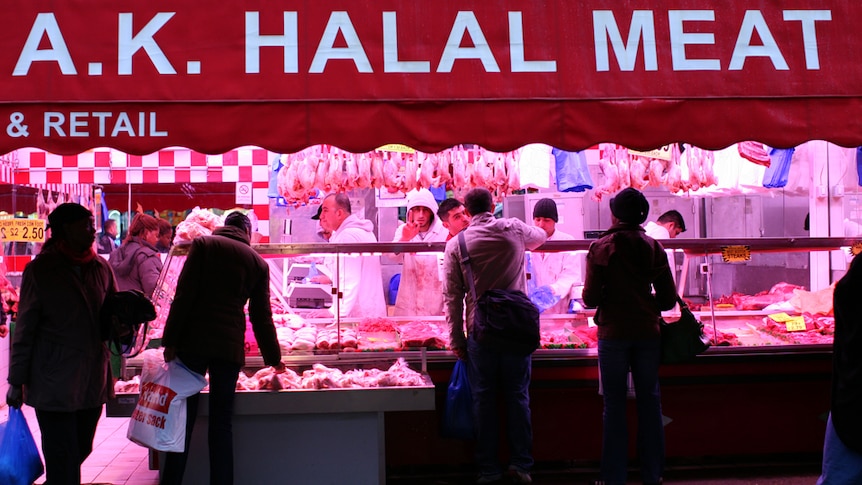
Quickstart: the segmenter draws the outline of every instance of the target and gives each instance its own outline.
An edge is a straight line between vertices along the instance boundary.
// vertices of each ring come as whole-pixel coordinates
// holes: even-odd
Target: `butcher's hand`
[[[20,408],[23,403],[23,391],[22,386],[11,385],[7,391],[6,402],[8,406],[16,408]]]
[[[275,372],[275,374],[283,374],[287,370],[286,366],[284,362],[279,362],[276,366],[272,366]]]
[[[163,353],[164,358],[165,362],[169,362],[173,360],[176,356],[176,353],[175,348],[171,347],[165,347]]]
[[[419,232],[419,225],[409,220],[402,229],[401,240],[403,242],[407,242],[412,240]]]
[[[8,326],[5,324],[0,324],[0,338],[5,338],[8,334],[9,333]]]

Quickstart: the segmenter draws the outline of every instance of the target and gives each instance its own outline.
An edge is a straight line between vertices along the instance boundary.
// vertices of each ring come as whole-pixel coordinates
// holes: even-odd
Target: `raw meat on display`
[[[400,339],[402,348],[412,348],[421,347],[443,349],[447,347],[448,337],[448,329],[443,325],[431,322],[419,321],[400,324],[397,329]]]

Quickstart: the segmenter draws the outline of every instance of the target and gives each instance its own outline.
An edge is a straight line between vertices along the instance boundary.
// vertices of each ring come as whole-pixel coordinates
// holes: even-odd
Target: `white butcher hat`
[[[435,216],[439,207],[432,193],[427,189],[414,190],[407,192],[407,211],[415,207],[425,207],[429,209],[434,217]]]

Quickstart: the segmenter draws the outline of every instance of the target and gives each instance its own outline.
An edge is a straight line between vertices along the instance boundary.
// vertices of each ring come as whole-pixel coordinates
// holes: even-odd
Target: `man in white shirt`
[[[569,303],[573,296],[572,291],[575,286],[582,284],[583,278],[579,260],[573,252],[534,252],[528,255],[532,268],[531,277],[535,283],[536,289],[547,285],[555,297],[559,297],[558,301],[542,312],[546,314],[562,314],[568,312]],[[576,239],[571,235],[556,229],[556,225],[559,219],[557,207],[555,201],[549,198],[543,198],[536,203],[533,212],[533,224],[544,230],[548,237],[547,241],[565,241]]]
[[[675,238],[681,233],[686,231],[684,219],[678,211],[671,210],[664,213],[654,222],[650,221],[644,227],[646,234],[650,237],[658,240]]]
[[[355,256],[339,254],[326,256],[323,266],[319,268],[323,274],[312,277],[314,283],[332,284],[336,268],[338,268],[338,281],[335,285],[342,296],[338,304],[334,303],[329,310],[318,310],[309,315],[315,317],[332,316],[351,317],[381,317],[387,315],[383,293],[381,265],[379,256]],[[352,215],[349,198],[342,193],[328,195],[323,201],[319,220],[322,228],[327,231],[331,231],[330,243],[338,244],[349,243],[373,243],[378,241],[373,232],[373,222]]]
[[[657,222],[648,222],[644,227],[646,235],[657,240],[673,239],[686,230],[685,223],[681,214],[675,210],[669,210],[662,214],[657,220]],[[676,267],[673,249],[665,249],[674,280],[676,283]]]

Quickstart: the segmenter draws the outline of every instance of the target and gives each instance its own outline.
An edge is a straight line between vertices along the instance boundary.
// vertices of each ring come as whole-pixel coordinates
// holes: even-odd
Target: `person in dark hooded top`
[[[10,385],[6,401],[9,406],[20,408],[24,402],[34,408],[41,433],[41,450],[45,460],[47,484],[81,484],[81,465],[91,453],[94,437],[104,404],[113,393],[108,367],[108,350],[100,313],[106,299],[116,292],[116,282],[107,261],[97,255],[93,246],[96,232],[93,214],[86,207],[73,203],[65,203],[57,206],[48,216],[50,237],[34,260],[27,264],[23,272],[17,321],[12,343],[8,381]]]
[[[157,218],[141,213],[135,216],[130,226],[128,233],[121,246],[112,252],[109,261],[115,274],[120,291],[131,290],[141,291],[147,298],[152,298],[163,264],[156,247],[160,230]]]
[[[250,247],[251,225],[248,217],[239,212],[232,212],[225,219],[225,225],[216,229],[212,235],[194,238],[177,282],[175,297],[166,320],[162,342],[166,362],[177,358],[191,370],[202,375],[209,372],[209,445],[210,483],[229,485],[234,482],[234,462],[232,424],[234,399],[238,375],[245,362],[245,342],[246,320],[244,308],[247,302],[249,319],[265,364],[274,367],[276,374],[285,372],[271,311],[269,281],[269,265]],[[193,427],[196,419],[200,393],[188,399],[185,453],[167,453],[160,485],[180,485],[183,481]]]
[[[628,460],[627,399],[627,376],[630,369],[635,386],[638,420],[637,446],[641,469],[641,477],[644,484],[661,484],[664,462],[664,436],[658,375],[661,353],[660,322],[661,312],[673,308],[677,300],[674,282],[664,249],[659,242],[646,235],[640,224],[645,221],[649,210],[648,201],[640,191],[627,187],[610,200],[612,225],[602,238],[591,243],[586,260],[587,264],[582,298],[586,307],[597,308],[594,319],[598,327],[598,350],[600,374],[604,402],[601,477],[598,484],[625,484]]]

